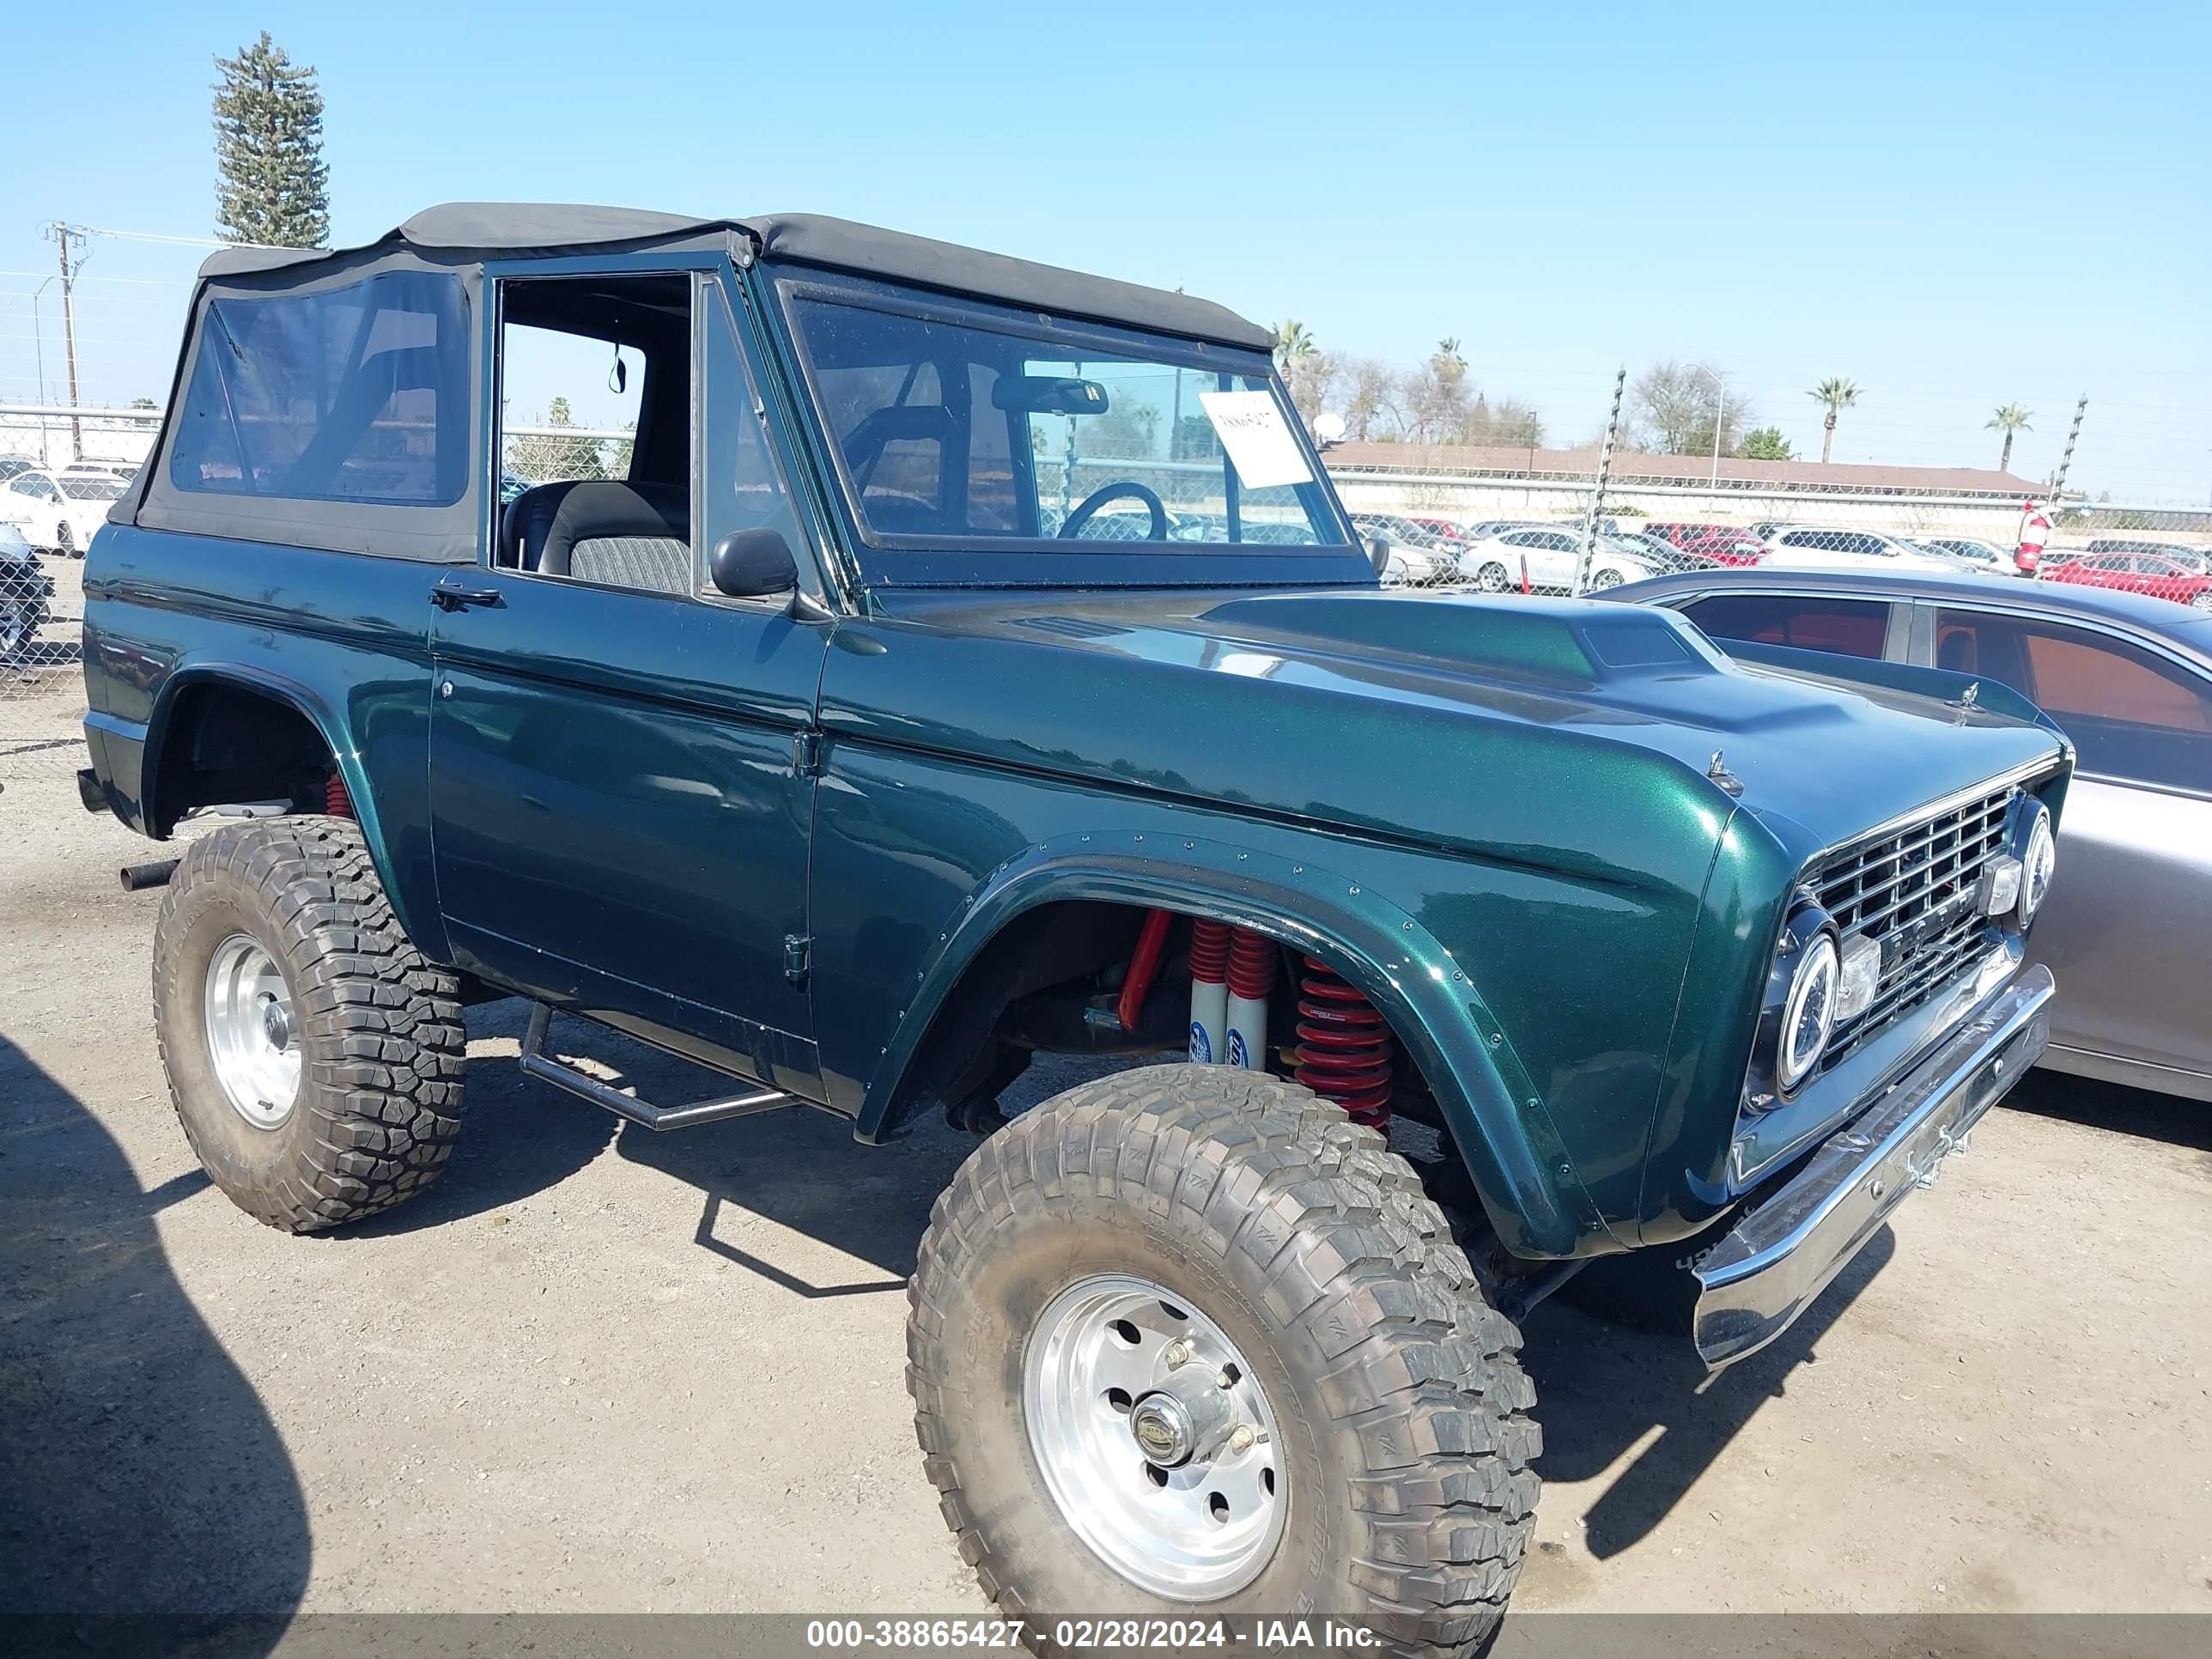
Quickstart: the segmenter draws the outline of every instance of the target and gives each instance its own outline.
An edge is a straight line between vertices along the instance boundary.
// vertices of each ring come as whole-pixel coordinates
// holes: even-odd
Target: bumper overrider
[[[1801,1172],[1758,1204],[1692,1269],[1702,1288],[1695,1311],[1695,1345],[1709,1367],[1717,1370],[1759,1350],[1782,1334],[1856,1254],[1910,1192],[1932,1184],[1942,1159],[1965,1149],[1971,1127],[2034,1065],[2047,1046],[2054,980],[2039,964],[2023,972],[1894,1085],[1865,1115],[1820,1146]]]

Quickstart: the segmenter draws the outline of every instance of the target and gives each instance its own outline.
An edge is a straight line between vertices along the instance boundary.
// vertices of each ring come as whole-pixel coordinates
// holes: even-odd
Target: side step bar
[[[768,1089],[676,1107],[659,1108],[623,1093],[543,1052],[551,1012],[546,1004],[534,1003],[520,1049],[520,1067],[526,1074],[547,1082],[646,1127],[663,1131],[744,1116],[809,1103],[785,1092]]]

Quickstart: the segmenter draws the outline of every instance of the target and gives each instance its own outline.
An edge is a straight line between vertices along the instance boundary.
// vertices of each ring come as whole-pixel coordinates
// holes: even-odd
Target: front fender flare
[[[899,1085],[937,1011],[984,945],[1012,918],[1042,903],[1073,900],[1158,907],[1247,927],[1328,963],[1373,1000],[1437,1097],[1488,1215],[1508,1248],[1522,1256],[1564,1258],[1626,1248],[1610,1233],[1577,1177],[1555,1126],[1480,992],[1442,943],[1387,897],[1316,865],[1212,841],[1155,833],[1069,835],[1032,846],[988,874],[921,969],[905,1012],[866,1085],[855,1124],[856,1138],[875,1144],[889,1136]]]

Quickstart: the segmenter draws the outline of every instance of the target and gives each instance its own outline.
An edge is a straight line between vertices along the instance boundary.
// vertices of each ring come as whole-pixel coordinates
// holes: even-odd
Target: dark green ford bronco
[[[452,205],[353,252],[225,251],[204,269],[159,447],[87,562],[88,800],[156,839],[202,814],[244,817],[193,840],[168,880],[155,939],[155,1022],[179,1117],[213,1180],[252,1217],[292,1231],[347,1224],[434,1181],[463,1122],[465,1005],[527,998],[526,1070],[655,1130],[803,1104],[879,1143],[927,1110],[988,1135],[937,1202],[912,1280],[908,1373],[926,1467],[963,1557],[1004,1610],[1352,1615],[1406,1650],[1477,1644],[1504,1608],[1532,1527],[1539,1438],[1514,1322],[1585,1262],[1644,1249],[1693,1265],[1695,1344],[1717,1366],[1775,1338],[2039,1054],[2052,981],[2020,966],[2072,758],[2039,714],[1993,683],[1747,646],[1734,664],[1669,612],[1542,599],[1420,598],[1383,590],[1272,368],[1268,333],[1205,301],[817,217],[708,221],[596,208]],[[719,1098],[649,1103],[597,1081],[548,1040],[556,1012],[571,1057],[611,1028],[734,1079]],[[993,1103],[1039,1051],[1177,1058],[1103,1076],[1001,1124]],[[610,416],[567,425],[537,410],[604,382]]]

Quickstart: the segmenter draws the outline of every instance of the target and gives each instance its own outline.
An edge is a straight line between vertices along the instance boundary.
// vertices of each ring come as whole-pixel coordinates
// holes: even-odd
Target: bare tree
[[[1723,453],[1735,453],[1746,422],[1753,417],[1748,402],[1735,394],[1729,374],[1709,365],[1668,360],[1649,368],[1630,387],[1629,434],[1632,446],[1664,453],[1689,455],[1711,453],[1717,423]]]

